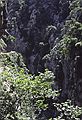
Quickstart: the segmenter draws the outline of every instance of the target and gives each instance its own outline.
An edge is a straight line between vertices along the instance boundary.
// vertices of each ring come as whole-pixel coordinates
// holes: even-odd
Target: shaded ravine
[[[23,0],[25,1],[17,0],[7,0],[6,8],[7,22],[7,29],[8,33],[15,37],[16,39],[13,43],[9,42],[7,47],[7,51],[11,51],[13,50],[22,54],[26,65],[29,70],[32,74],[36,74],[39,72],[43,72],[45,68],[47,68],[53,71],[56,77],[55,79],[57,82],[59,90],[60,89],[62,89],[61,100],[65,100],[64,101],[68,98],[72,99],[72,101],[76,104],[81,105],[82,97],[82,90],[81,86],[82,82],[82,74],[81,70],[82,66],[82,48],[80,47],[70,46],[70,54],[66,57],[61,55],[56,51],[58,51],[57,47],[56,47],[64,35],[65,34],[67,34],[66,31],[62,30],[65,26],[64,26],[66,21],[71,19],[73,17],[78,21],[81,22],[81,12],[80,14],[78,10],[72,17],[71,14],[71,10],[69,7],[72,1],[73,0],[39,0],[41,1],[35,0]],[[77,6],[74,7],[77,8]]]
[[[15,44],[13,48],[14,49],[19,52],[24,56],[28,68],[34,75],[34,73],[43,72],[45,67],[44,65],[45,61],[43,58],[46,54],[49,54],[55,40],[60,34],[61,33],[60,31],[66,19],[69,14],[69,1],[65,0],[44,0],[37,1],[37,0],[34,1],[30,0],[19,1],[17,0],[8,0],[7,3],[7,17],[8,21],[9,33],[10,33],[16,37],[16,40]]]

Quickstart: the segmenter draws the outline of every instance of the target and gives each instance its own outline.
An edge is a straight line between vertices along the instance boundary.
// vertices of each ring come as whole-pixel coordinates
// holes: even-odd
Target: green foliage
[[[60,41],[59,40],[58,48],[56,49],[58,49],[60,54],[65,56],[69,55],[69,53],[71,49],[71,47],[77,47],[77,43],[81,42],[79,43],[81,43],[82,39],[81,35],[82,37],[82,23],[80,19],[82,19],[80,17],[82,14],[82,6],[81,8],[82,4],[81,0],[73,0],[70,4],[70,14],[68,18],[70,19],[66,20],[64,27],[63,26],[61,33],[62,31],[62,37]]]
[[[44,102],[46,98],[50,98],[53,97],[53,98],[59,94],[55,93],[58,91],[52,91],[52,89],[51,85],[53,81],[54,77],[53,73],[49,71],[45,71],[44,75],[42,72],[39,76],[35,76],[34,79],[32,75],[27,78],[22,81],[21,80],[21,79],[16,80],[17,89],[18,87],[19,89],[18,88],[19,92],[21,88],[23,92],[27,91],[29,92],[27,92],[30,97],[30,101],[33,101],[36,107],[40,108],[38,109],[43,109],[45,108],[46,110],[47,104],[44,104]]]
[[[54,75],[51,71],[45,70],[45,72],[43,73],[41,73],[37,76],[36,76],[29,74],[25,74],[25,73],[24,69],[18,68],[20,69],[16,69],[12,67],[8,67],[8,66],[3,69],[5,70],[0,73],[0,112],[1,120],[36,120],[40,119],[41,120],[41,118],[38,118],[38,115],[41,114],[41,111],[45,111],[50,107],[48,101],[47,103],[47,99],[53,100],[52,104],[57,114],[54,120],[75,120],[82,114],[82,108],[72,105],[70,101],[68,101],[64,103],[60,103],[53,101],[59,96],[59,92],[55,90],[52,90],[52,85],[54,84],[53,79],[54,81]],[[49,120],[44,117],[42,120]],[[53,115],[52,118],[50,119],[53,119]]]
[[[25,65],[23,61],[23,59],[21,55],[21,54],[16,53],[15,51],[10,51],[12,52],[3,52],[5,53],[1,52],[0,55],[0,65],[1,67],[10,66],[8,67],[14,66],[14,67],[16,70],[18,66],[23,67],[24,69]]]
[[[0,42],[0,52],[3,51],[5,51],[5,49],[7,46],[3,39],[1,37]]]
[[[77,106],[72,105],[71,101],[69,100],[68,100],[65,102],[60,104],[54,103],[54,105],[57,109],[59,112],[59,116],[58,114],[57,118],[53,119],[56,120],[80,120],[79,116],[82,115],[82,108]]]
[[[74,19],[66,21],[65,27],[62,29],[62,32],[65,32],[62,34],[65,34],[61,37],[63,38],[60,40],[58,48],[60,53],[66,56],[68,55],[71,48],[71,46],[76,47],[77,43],[80,42],[81,44],[82,38],[81,40],[82,32],[82,24]]]
[[[17,39],[13,36],[11,35],[9,35],[6,40],[6,41],[10,41],[13,42]]]
[[[11,79],[7,72],[6,71],[3,75],[1,72],[0,77],[0,119],[3,120],[17,120],[16,117],[15,112],[16,114],[17,108],[16,110],[17,106],[17,96],[14,90],[14,87],[11,81],[8,81]]]
[[[2,88],[1,86],[1,90],[0,92],[2,100],[2,101],[6,103],[4,103],[5,109],[4,107],[0,109],[2,110],[4,118],[6,119],[13,117],[15,117],[12,119],[17,119],[22,120],[22,117],[26,119],[28,118],[32,118],[34,120],[35,114],[36,111],[40,112],[42,110],[46,110],[48,107],[48,105],[46,101],[48,99],[53,99],[59,95],[58,91],[54,90],[53,91],[51,85],[53,82],[54,76],[52,72],[47,70],[46,69],[45,73],[40,73],[40,75],[38,76],[26,75],[24,72],[24,70],[20,69],[19,72],[12,68],[5,67],[4,69],[5,69],[1,74],[0,80]],[[7,111],[6,113],[4,112],[3,111]],[[2,119],[4,120],[3,117]],[[7,117],[8,115],[8,118]]]
[[[8,53],[0,53],[0,120],[80,120],[80,115],[82,115],[82,108],[77,106],[72,105],[71,101],[69,101],[62,103],[58,102],[58,96],[60,95],[58,91],[54,89],[52,89],[52,86],[54,86],[54,75],[51,71],[45,70],[45,72],[38,75],[37,76],[26,73],[27,72],[23,69],[21,69],[21,67],[25,67],[23,60],[20,54],[15,53],[17,52],[12,51]],[[82,10],[80,6],[80,2],[79,0],[77,1],[73,1],[70,7],[71,10],[70,15],[71,19],[66,21],[66,22],[63,29],[62,30],[62,38],[59,42],[56,49],[56,47],[54,47],[51,52],[53,58],[54,56],[54,52],[52,51],[55,51],[55,54],[58,55],[58,53],[64,55],[64,56],[68,55],[72,45],[77,48],[78,44],[81,48],[82,44],[82,23],[79,22],[77,18],[77,14],[76,13]],[[0,46],[0,50],[4,49],[5,43],[6,42],[10,42],[8,41],[14,42],[15,38],[10,35],[7,37],[5,34],[3,37],[5,40],[5,42],[1,39]],[[51,107],[52,105],[54,110],[53,115],[54,113],[55,117],[52,115],[51,117],[47,118],[46,119],[45,111],[48,111],[48,115],[49,113],[49,108]],[[21,6],[20,9],[22,9],[22,8],[25,3],[25,2],[21,0],[19,1]],[[51,57],[48,55],[43,58],[45,59]],[[50,30],[54,26],[50,26]],[[44,114],[41,113],[44,112]]]
[[[60,43],[59,47],[60,45],[59,50],[61,54],[68,55],[69,54],[69,50],[71,45],[76,43],[78,41],[77,38],[73,38],[67,35],[64,35],[62,41],[61,39]]]
[[[6,31],[8,33],[5,33],[9,35],[8,36],[4,35],[3,34],[3,38],[6,43],[10,41],[11,42],[13,42],[17,39],[15,37],[11,35]]]
[[[73,1],[70,5],[71,10],[73,10],[80,7],[80,4],[81,0],[73,0]]]

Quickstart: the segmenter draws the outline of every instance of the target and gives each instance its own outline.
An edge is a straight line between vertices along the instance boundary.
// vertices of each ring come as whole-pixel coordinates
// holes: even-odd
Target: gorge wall
[[[21,53],[25,56],[27,66],[31,72],[32,73],[36,73],[44,70],[44,62],[43,57],[47,54],[49,54],[54,45],[53,44],[56,38],[60,35],[61,31],[61,27],[62,28],[65,21],[65,20],[69,14],[69,1],[65,0],[53,0],[55,1],[50,0],[46,1],[47,0],[39,0],[41,1],[33,0],[25,0],[21,1],[15,0],[8,0],[7,7],[7,11],[9,32],[10,33],[16,37],[15,47],[15,50]]]
[[[82,105],[81,100],[82,102],[82,69],[81,71],[82,65],[82,48],[81,44],[82,32],[81,26],[82,20],[82,5],[80,1],[80,0],[77,1],[73,0],[21,0],[7,0],[6,6],[7,24],[7,29],[8,33],[15,37],[17,39],[12,43],[8,43],[7,51],[15,50],[15,51],[20,53],[23,55],[25,63],[27,67],[32,74],[36,74],[39,72],[43,72],[45,68],[47,68],[53,71],[55,75],[56,76],[55,81],[57,81],[58,87],[58,89],[62,89],[61,98],[61,100],[65,100],[69,98],[72,99],[72,100],[75,104]],[[69,38],[65,43],[64,39],[68,38],[70,37],[70,41]],[[67,55],[67,50],[69,50],[69,52]],[[72,25],[76,27],[72,28]],[[68,36],[65,37],[65,35],[69,35]],[[74,33],[71,36],[70,34]],[[72,42],[71,38],[73,38]],[[78,24],[75,23],[78,22]],[[64,41],[63,43],[61,42]]]

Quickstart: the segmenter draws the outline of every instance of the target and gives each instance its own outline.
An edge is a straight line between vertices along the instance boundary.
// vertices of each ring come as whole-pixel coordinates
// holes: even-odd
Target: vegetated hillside
[[[81,0],[39,0],[41,1],[35,0],[11,0],[3,1],[5,0],[0,0],[0,120],[81,120],[82,118],[82,69],[81,71],[82,65],[82,8],[82,4]]]

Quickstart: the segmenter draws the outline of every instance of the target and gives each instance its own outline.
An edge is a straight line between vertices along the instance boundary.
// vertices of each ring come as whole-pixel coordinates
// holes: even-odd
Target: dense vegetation
[[[48,120],[46,119],[53,120],[51,119],[58,120],[62,119],[69,120],[77,120],[78,117],[81,117],[80,116],[82,112],[82,108],[72,105],[71,101],[69,100],[63,103],[58,102],[58,97],[60,94],[60,92],[55,89],[54,88],[54,75],[51,71],[45,70],[45,72],[43,73],[41,73],[37,76],[29,74],[27,74],[26,70],[23,69],[23,68],[16,66],[16,61],[13,60],[17,60],[13,58],[15,57],[16,59],[15,53],[13,54],[10,53],[10,57],[9,58],[8,53],[3,53],[2,55],[5,61],[5,62],[5,66],[0,68],[0,119],[3,120]],[[5,60],[5,56],[6,56],[6,60]],[[4,63],[3,59],[2,62],[3,63]]]
[[[58,86],[60,83],[58,85],[58,80],[55,74],[51,71],[47,69],[45,69],[44,74],[40,72],[36,74],[38,75],[32,74],[31,75],[24,62],[22,55],[14,51],[7,51],[9,45],[14,44],[15,38],[9,34],[8,35],[3,32],[3,33],[0,37],[0,120],[81,120],[82,118],[82,107],[81,107],[76,104],[74,104],[73,98],[64,100],[61,99],[62,88]],[[65,23],[65,24],[62,29],[60,37],[57,39],[59,39],[58,43],[54,47],[48,55],[47,57],[54,57],[56,52],[59,57],[64,60],[74,56],[71,56],[72,49],[82,48],[82,24],[80,20],[80,14],[78,18],[77,13],[78,13],[82,14],[81,5],[80,0],[74,0],[70,5],[70,14]],[[1,28],[2,24],[1,22],[0,26]],[[1,0],[0,4],[2,4]]]

